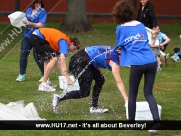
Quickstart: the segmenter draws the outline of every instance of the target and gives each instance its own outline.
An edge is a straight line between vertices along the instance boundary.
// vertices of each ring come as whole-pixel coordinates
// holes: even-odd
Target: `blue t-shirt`
[[[166,39],[167,38],[166,34],[165,34],[161,32],[159,32],[158,37],[160,43],[163,43]]]
[[[138,65],[142,65],[151,63],[156,62],[156,58],[155,58],[154,54],[148,44],[148,37],[146,31],[146,29],[143,24],[137,21],[132,21],[134,22],[129,22],[127,25],[126,22],[123,26],[119,25],[117,26],[116,31],[116,48],[120,47],[121,45],[121,53],[120,62],[120,66],[125,66]],[[135,25],[132,25],[133,24]]]
[[[107,60],[111,60],[117,64],[118,65],[119,65],[118,54],[118,53],[115,49],[114,51],[114,47],[101,45],[97,46],[99,45],[95,46],[97,45],[93,46],[90,46],[85,48],[85,50],[86,50],[89,57],[92,62],[93,66],[97,69],[98,69],[98,67],[106,69],[112,70],[110,66],[106,61]]]
[[[40,8],[32,17],[31,15],[33,10],[30,6],[30,8],[28,8],[25,12],[27,20],[35,23],[39,23],[40,22],[44,24],[44,28],[45,26],[47,16],[47,14],[44,8]],[[34,30],[39,29],[32,26],[29,26],[27,25],[24,32],[24,36],[29,37],[30,37],[30,36],[33,32]]]
[[[61,54],[61,53],[65,55],[66,56],[68,56],[69,47],[67,41],[63,40],[65,39],[60,39],[58,42],[59,48],[59,52],[57,53]],[[39,29],[36,29],[35,31],[38,37],[44,39],[45,40],[44,36],[40,33]]]

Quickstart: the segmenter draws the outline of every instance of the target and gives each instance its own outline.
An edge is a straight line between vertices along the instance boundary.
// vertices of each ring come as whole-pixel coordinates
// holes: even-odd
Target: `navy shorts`
[[[55,52],[51,47],[48,41],[47,41],[43,39],[38,37],[37,35],[33,34],[30,36],[30,42],[35,49],[38,56],[42,61],[46,61],[52,59],[50,58],[55,57],[59,54]]]

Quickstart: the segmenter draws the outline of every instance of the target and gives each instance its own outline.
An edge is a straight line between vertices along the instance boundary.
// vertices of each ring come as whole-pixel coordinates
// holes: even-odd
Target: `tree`
[[[63,31],[67,31],[71,32],[80,33],[88,31],[93,30],[93,28],[90,23],[89,23],[87,19],[86,8],[86,0],[68,0],[66,15],[65,21],[60,25],[60,30]]]

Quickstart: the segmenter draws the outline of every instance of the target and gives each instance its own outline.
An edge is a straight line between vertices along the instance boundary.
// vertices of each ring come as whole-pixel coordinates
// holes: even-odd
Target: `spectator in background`
[[[140,9],[138,11],[137,20],[145,25],[145,27],[147,27],[151,29],[156,27],[157,25],[156,16],[155,18],[154,10],[154,6],[149,2],[147,1],[149,0],[140,0]]]
[[[174,53],[175,53],[172,57],[171,55],[171,59],[175,62],[181,62],[181,47],[179,48],[174,48]],[[181,38],[181,35],[178,37]]]
[[[160,44],[160,54],[161,54],[160,58],[163,65],[166,63],[168,58],[169,58],[170,54],[168,53],[163,52],[165,51],[167,46],[169,45],[167,44],[171,41],[170,40],[167,35],[161,32],[160,29],[160,25],[159,27],[158,23],[155,29],[156,30],[159,32],[158,37]]]
[[[162,70],[161,65],[160,56],[159,58],[160,54],[160,49],[159,45],[158,34],[160,32],[156,31],[158,30],[152,29],[151,36],[151,40],[149,44],[151,48],[154,53],[156,58],[157,58],[157,66],[158,64],[157,68],[157,72],[161,71]]]
[[[33,52],[34,58],[39,67],[40,70],[43,77],[44,71],[44,64],[38,57],[35,50],[29,40],[29,38],[33,31],[39,28],[45,27],[46,20],[47,16],[46,10],[44,8],[44,3],[41,1],[43,0],[33,0],[32,4],[25,12],[27,20],[28,21],[23,21],[23,22],[26,26],[24,33],[24,35],[21,44],[20,61],[20,71],[19,76],[15,80],[20,82],[25,80],[25,77],[27,65],[27,60],[30,52],[33,47]]]

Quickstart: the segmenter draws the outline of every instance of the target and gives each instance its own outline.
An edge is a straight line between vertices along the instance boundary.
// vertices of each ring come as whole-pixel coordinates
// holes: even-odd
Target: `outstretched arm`
[[[111,60],[110,60],[109,64],[112,68],[112,73],[117,85],[117,86],[121,93],[126,103],[127,101],[128,103],[128,98],[124,84],[122,81],[120,74],[120,69],[118,68],[120,68],[116,63]]]
[[[61,73],[64,77],[65,75],[65,77],[67,81],[68,86],[69,85],[73,84],[73,82],[70,78],[68,72],[66,64],[66,57],[62,52],[60,55],[60,65]]]

